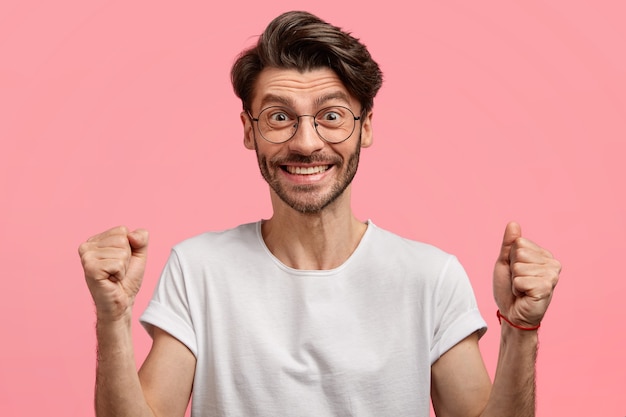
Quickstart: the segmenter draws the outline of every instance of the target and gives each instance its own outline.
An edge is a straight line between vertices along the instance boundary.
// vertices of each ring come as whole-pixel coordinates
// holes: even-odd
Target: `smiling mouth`
[[[291,174],[298,175],[310,175],[322,173],[328,170],[332,165],[323,165],[304,167],[287,165],[282,167],[282,169]]]

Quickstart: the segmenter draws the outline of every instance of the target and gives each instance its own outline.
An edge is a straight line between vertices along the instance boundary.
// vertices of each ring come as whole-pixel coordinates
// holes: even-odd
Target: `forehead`
[[[328,68],[323,68],[302,72],[293,69],[271,68],[265,68],[259,75],[256,81],[252,103],[252,107],[258,110],[268,105],[285,105],[297,108],[304,107],[308,108],[326,104],[330,102],[340,102],[345,105],[354,106],[356,102],[334,71]]]

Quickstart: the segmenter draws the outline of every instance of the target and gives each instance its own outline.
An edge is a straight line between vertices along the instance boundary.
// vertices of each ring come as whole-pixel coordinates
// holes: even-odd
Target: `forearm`
[[[535,367],[537,354],[538,340],[537,331],[524,331],[516,329],[503,323],[501,330],[501,337],[499,357],[493,385],[487,406],[481,416],[486,417],[491,416],[504,417],[533,417],[535,413]]]
[[[138,376],[134,354],[131,327],[131,320],[130,316],[120,320],[112,322],[98,319],[97,328],[98,346],[95,401],[96,415],[100,417],[114,416],[119,417],[155,417],[145,399]]]

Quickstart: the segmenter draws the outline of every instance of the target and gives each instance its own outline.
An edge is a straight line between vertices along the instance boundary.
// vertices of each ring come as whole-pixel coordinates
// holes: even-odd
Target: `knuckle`
[[[537,293],[541,295],[541,298],[546,298],[550,296],[554,288],[554,282],[551,276],[542,276],[537,281],[536,285]]]
[[[552,287],[552,281],[549,279],[542,279],[540,282],[539,286],[542,290],[543,292],[550,291],[551,291]]]
[[[519,237],[516,241],[517,247],[527,249],[531,249],[536,247],[536,245],[532,241],[528,239],[523,237]]]
[[[544,248],[542,249],[544,254],[547,258],[554,259],[554,256],[552,252]]]
[[[556,286],[559,280],[559,274],[554,274],[552,277],[551,281],[552,287],[553,289]]]
[[[117,247],[124,247],[128,242],[125,235],[118,234],[114,236],[113,236],[111,240],[111,245]]]
[[[518,247],[515,251],[515,255],[517,259],[527,259],[530,253],[530,250],[526,248],[522,247]]]
[[[86,254],[89,249],[89,244],[86,242],[82,242],[78,247],[78,253],[80,257],[83,257],[85,253]]]
[[[114,267],[116,272],[120,272],[124,271],[125,267],[125,259],[117,258],[114,263]]]
[[[117,279],[121,279],[124,274],[125,270],[125,263],[120,259],[110,259],[106,264],[101,266],[101,271],[108,277],[117,277]]]
[[[98,234],[94,235],[87,239],[86,243],[96,242],[100,242],[110,238],[114,236],[123,235],[127,235],[129,232],[127,226],[118,226],[111,228]]]
[[[113,233],[122,235],[126,235],[129,233],[129,229],[125,226],[124,225],[120,225],[120,226],[115,227],[112,229],[111,230]]]
[[[91,266],[96,262],[96,258],[93,253],[93,252],[89,250],[85,250],[81,255],[81,262],[83,266],[85,269],[93,267]]]

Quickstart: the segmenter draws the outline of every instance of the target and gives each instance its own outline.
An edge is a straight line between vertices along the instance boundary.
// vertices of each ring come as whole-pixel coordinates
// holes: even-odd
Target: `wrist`
[[[509,326],[515,329],[523,331],[532,332],[537,332],[541,325],[540,321],[537,325],[523,325],[515,323],[503,315],[501,314],[500,310],[497,310],[496,314],[499,322],[502,326],[504,322]]]
[[[500,333],[500,343],[501,351],[510,353],[514,351],[517,352],[526,352],[521,356],[529,355],[533,352],[536,352],[539,345],[539,335],[537,330],[531,331],[521,331],[505,323],[501,326]]]
[[[96,318],[98,325],[104,325],[106,326],[113,325],[113,326],[117,325],[128,326],[132,321],[132,308],[129,307],[124,309],[119,310],[103,309],[99,309],[96,305]]]

